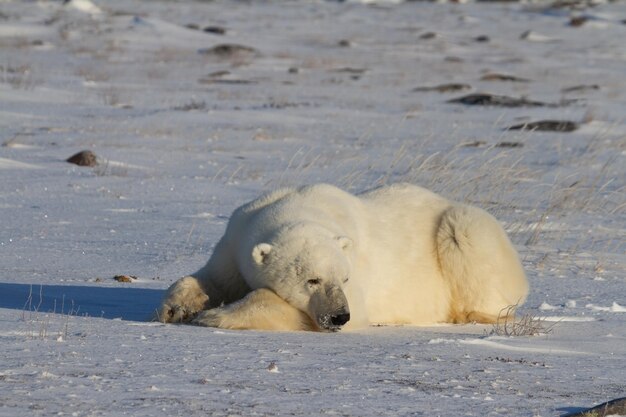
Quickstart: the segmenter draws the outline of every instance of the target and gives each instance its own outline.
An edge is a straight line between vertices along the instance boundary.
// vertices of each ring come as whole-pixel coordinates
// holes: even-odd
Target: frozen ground
[[[97,7],[85,0],[24,2],[0,0],[0,277],[0,416],[200,415],[296,415],[555,416],[626,395],[626,82],[626,3],[614,3],[576,10],[515,3],[370,5],[328,2],[219,2],[101,1]],[[531,294],[521,312],[548,318],[554,326],[548,335],[508,337],[489,335],[491,326],[390,327],[335,334],[238,332],[146,323],[164,288],[204,263],[234,208],[264,191],[281,186],[326,181],[356,192],[376,185],[401,180],[427,186],[451,198],[480,205],[502,220],[521,254],[531,283]],[[469,106],[446,101],[479,91],[554,104],[540,107]],[[574,132],[508,131],[508,126],[545,119],[567,120],[581,124]],[[77,167],[63,161],[82,149],[92,149],[102,161],[96,168]],[[458,91],[423,91],[425,87],[462,82]],[[121,273],[139,276],[131,284],[116,283],[111,277]],[[225,44],[243,45],[254,49],[210,48]],[[503,81],[501,74],[525,79]]]

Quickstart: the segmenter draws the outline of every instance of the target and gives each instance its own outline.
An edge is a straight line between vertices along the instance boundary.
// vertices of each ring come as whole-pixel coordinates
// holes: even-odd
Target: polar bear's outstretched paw
[[[280,331],[295,331],[300,330],[319,331],[318,327],[312,321],[307,314],[291,306],[272,291],[265,289],[258,289],[249,293],[243,298],[233,303],[216,308],[199,312],[190,323],[201,326],[238,330],[246,329]]]
[[[215,308],[208,310],[201,311],[194,316],[196,317],[191,320],[191,324],[200,326],[209,327],[223,328],[228,329],[234,329],[239,327],[237,326],[233,326],[232,320],[228,320],[229,313],[226,309],[222,307],[223,308]]]
[[[186,323],[193,319],[198,312],[185,306],[175,304],[173,305],[163,303],[159,309],[155,318],[156,321],[160,321],[166,323]]]
[[[196,278],[189,276],[176,281],[168,290],[162,302],[155,315],[154,320],[166,323],[186,323],[192,320],[196,316],[198,312],[203,310],[208,306],[209,298],[200,285]]]

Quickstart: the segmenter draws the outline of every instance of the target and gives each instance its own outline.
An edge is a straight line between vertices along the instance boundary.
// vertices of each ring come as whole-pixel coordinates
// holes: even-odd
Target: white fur
[[[380,188],[355,196],[329,185],[321,184],[294,189],[283,189],[263,196],[239,208],[233,213],[225,233],[207,264],[200,271],[173,284],[166,294],[158,316],[160,321],[187,321],[197,315],[195,324],[218,327],[287,330],[318,330],[349,311],[351,319],[343,328],[356,328],[378,323],[419,325],[446,322],[493,322],[506,307],[524,302],[528,291],[528,285],[517,254],[499,223],[489,214],[478,208],[454,203],[418,186],[399,184]],[[333,331],[341,326],[328,325]]]

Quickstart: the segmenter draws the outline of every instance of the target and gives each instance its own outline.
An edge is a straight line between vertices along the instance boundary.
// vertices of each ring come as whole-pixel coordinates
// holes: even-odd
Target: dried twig
[[[497,320],[492,329],[489,335],[508,336],[534,336],[542,334],[547,334],[551,332],[553,328],[558,322],[550,325],[546,325],[545,319],[528,314],[523,315],[519,319],[515,320],[515,311],[519,305],[515,304],[502,309],[498,316]]]

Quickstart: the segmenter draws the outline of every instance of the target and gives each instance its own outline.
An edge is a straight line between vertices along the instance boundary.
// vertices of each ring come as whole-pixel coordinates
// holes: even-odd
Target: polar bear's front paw
[[[156,320],[166,323],[184,323],[188,322],[194,318],[197,314],[197,310],[192,309],[187,306],[181,305],[176,304],[172,305],[165,303],[163,303],[158,310]]]
[[[208,304],[209,300],[208,296],[201,287],[198,280],[192,277],[186,277],[177,281],[168,289],[159,309],[157,310],[155,320],[167,323],[185,323],[191,321],[196,315],[200,311],[204,310]]]
[[[228,323],[227,317],[228,315],[224,308],[213,308],[213,309],[201,311],[194,317],[190,324],[207,327],[227,328],[233,328]]]

